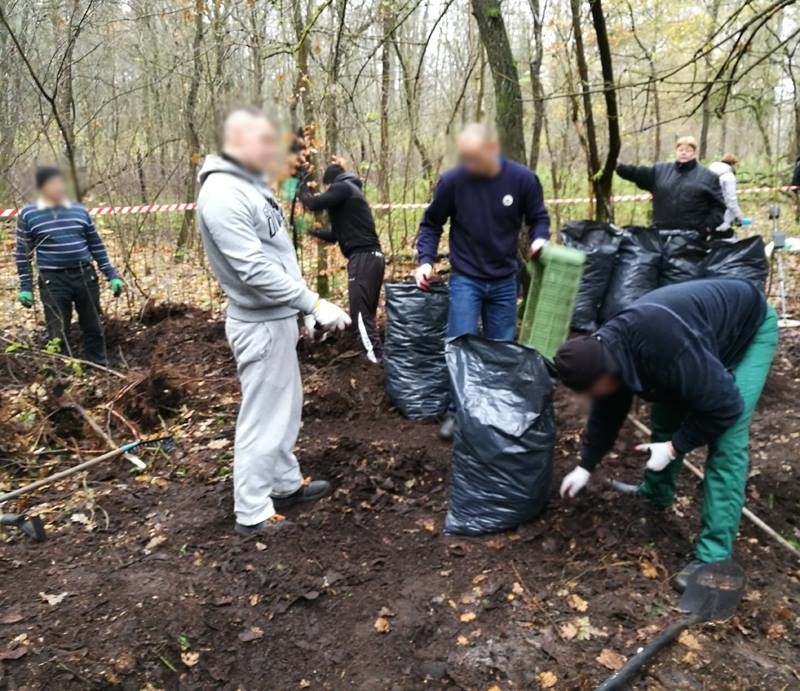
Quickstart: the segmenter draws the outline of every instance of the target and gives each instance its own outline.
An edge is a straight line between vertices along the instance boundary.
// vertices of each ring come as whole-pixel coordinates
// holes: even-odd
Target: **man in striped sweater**
[[[31,263],[34,258],[38,269],[38,281],[45,314],[48,337],[52,342],[57,339],[62,352],[72,354],[68,339],[74,306],[83,337],[83,352],[85,359],[100,364],[106,364],[106,351],[100,308],[98,277],[94,267],[95,262],[109,282],[113,295],[118,297],[123,289],[123,283],[110,261],[105,247],[86,208],[80,204],[68,201],[64,176],[56,167],[40,167],[36,173],[36,185],[39,196],[37,201],[24,207],[19,213],[15,256],[20,285],[18,300],[23,307],[33,307],[33,275]]]

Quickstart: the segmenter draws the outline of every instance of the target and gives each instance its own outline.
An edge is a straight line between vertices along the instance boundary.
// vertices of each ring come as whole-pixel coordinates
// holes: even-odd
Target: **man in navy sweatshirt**
[[[444,224],[450,220],[449,244],[451,269],[448,337],[477,333],[480,325],[486,338],[503,341],[513,341],[516,331],[517,272],[519,267],[519,236],[524,223],[527,227],[531,254],[536,255],[548,240],[550,218],[544,206],[542,187],[535,173],[523,165],[500,157],[497,141],[482,124],[470,124],[462,131],[458,140],[459,165],[442,175],[420,225],[417,246],[420,264],[415,275],[417,286],[423,290],[428,289]],[[440,433],[443,438],[451,439],[453,430],[452,415],[445,419]]]
[[[39,274],[39,287],[44,310],[48,336],[52,342],[57,339],[62,352],[71,353],[68,337],[74,306],[82,332],[84,358],[97,364],[106,364],[106,347],[101,319],[98,278],[93,261],[108,280],[113,296],[119,296],[123,289],[123,283],[108,257],[106,249],[86,208],[67,199],[65,181],[61,172],[55,167],[39,167],[36,173],[36,184],[39,196],[37,201],[22,208],[18,217],[15,258],[20,282],[18,301],[25,308],[33,307],[33,276],[31,264],[34,255]]]

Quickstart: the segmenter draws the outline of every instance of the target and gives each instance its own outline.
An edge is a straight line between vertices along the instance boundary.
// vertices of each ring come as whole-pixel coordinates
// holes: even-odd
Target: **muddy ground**
[[[233,534],[230,464],[237,389],[221,324],[204,313],[180,305],[146,309],[139,324],[109,324],[112,359],[126,377],[84,372],[19,351],[2,356],[2,487],[15,486],[103,450],[103,443],[64,402],[79,402],[117,441],[169,427],[181,448],[170,456],[150,452],[148,470],[137,475],[123,459],[101,466],[84,477],[43,490],[16,505],[43,514],[51,536],[45,544],[29,544],[11,531],[3,531],[0,557],[0,687],[12,689],[405,689],[591,689],[643,643],[679,615],[667,578],[691,557],[690,541],[698,528],[699,484],[686,472],[674,510],[658,512],[606,489],[607,476],[636,482],[643,463],[631,450],[639,438],[632,427],[583,496],[572,502],[560,501],[554,485],[548,513],[513,533],[472,540],[443,536],[450,448],[437,440],[435,424],[404,421],[392,409],[383,391],[382,373],[340,344],[325,344],[301,355],[306,393],[305,422],[298,450],[305,473],[332,479],[336,492],[312,508],[287,512],[293,525],[277,537],[243,539]],[[740,612],[727,623],[697,628],[666,652],[636,683],[639,689],[800,689],[800,564],[757,529],[744,522],[736,553],[750,580]],[[749,506],[788,538],[800,540],[797,383],[800,337],[788,331],[753,426]],[[558,434],[556,480],[575,464],[582,413],[567,393],[557,393]]]

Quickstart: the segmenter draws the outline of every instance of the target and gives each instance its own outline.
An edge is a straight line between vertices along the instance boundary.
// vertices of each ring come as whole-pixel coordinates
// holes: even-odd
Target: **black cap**
[[[569,388],[579,392],[588,390],[602,375],[612,372],[613,368],[612,362],[602,342],[596,336],[583,336],[568,340],[560,347],[554,359],[554,364],[561,382]]]
[[[41,189],[48,181],[54,177],[63,177],[63,174],[59,168],[52,166],[42,166],[36,169],[35,178],[36,188]]]
[[[330,164],[325,170],[323,176],[323,183],[327,185],[335,181],[338,176],[345,172],[343,167],[338,164]]]

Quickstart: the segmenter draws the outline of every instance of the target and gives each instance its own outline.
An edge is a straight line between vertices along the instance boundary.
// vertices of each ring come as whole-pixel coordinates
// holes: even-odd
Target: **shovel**
[[[672,624],[635,655],[619,670],[599,686],[597,691],[616,691],[624,688],[631,682],[642,667],[649,662],[661,649],[672,643],[686,628],[700,623],[723,620],[732,616],[739,604],[746,584],[746,578],[741,567],[731,559],[702,565],[690,577],[679,604],[681,611],[688,612],[689,616]]]
[[[17,514],[9,513],[7,514],[0,514],[0,525],[15,527],[19,529],[33,542],[41,542],[46,539],[46,535],[43,523],[40,517],[36,516],[29,516],[25,514]]]

